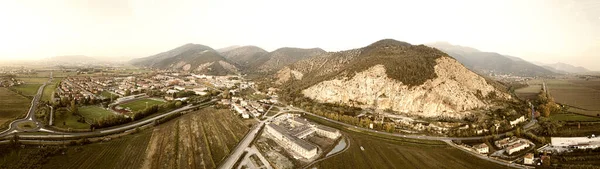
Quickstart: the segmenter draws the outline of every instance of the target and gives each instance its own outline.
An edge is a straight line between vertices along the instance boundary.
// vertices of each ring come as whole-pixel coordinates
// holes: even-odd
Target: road
[[[34,96],[32,100],[31,105],[29,109],[25,118],[16,120],[10,123],[8,129],[2,132],[0,132],[0,137],[3,137],[9,134],[15,133],[18,132],[22,132],[25,130],[19,129],[18,125],[21,123],[28,122],[32,122],[36,124],[35,128],[31,129],[32,130],[37,130],[41,128],[41,124],[37,121],[35,115],[36,109],[38,105],[42,95],[45,87],[48,82],[45,82],[44,84],[39,87],[37,92]]]
[[[269,117],[266,119],[261,121],[252,128],[240,142],[236,147],[230,154],[221,164],[218,168],[223,169],[228,169],[233,168],[235,164],[241,156],[242,154],[255,138],[262,128],[267,121],[270,121],[275,117],[284,112],[280,109],[280,112],[273,116]]]
[[[156,120],[172,114],[179,113],[188,110],[196,108],[203,108],[208,106],[216,101],[216,99],[212,99],[214,100],[195,106],[189,105],[154,117],[139,121],[132,122],[125,125],[111,128],[103,129],[96,129],[95,131],[87,132],[79,132],[75,133],[67,132],[55,131],[45,128],[41,128],[39,131],[47,132],[51,134],[37,135],[20,135],[19,138],[29,139],[33,139],[42,138],[40,139],[49,138],[59,138],[82,137],[93,137],[111,134],[122,132],[140,127],[144,125],[152,123]]]

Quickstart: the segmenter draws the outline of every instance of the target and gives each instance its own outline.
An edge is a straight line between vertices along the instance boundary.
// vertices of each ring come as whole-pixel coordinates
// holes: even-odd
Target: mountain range
[[[196,44],[192,44],[190,43],[162,53],[142,58],[131,60],[130,63],[136,66],[159,69],[182,71],[186,71],[206,74],[219,75],[235,74],[238,73],[238,69],[236,65],[224,57],[217,51],[207,46]]]
[[[560,62],[551,64],[536,63],[536,64],[545,68],[556,73],[567,74],[575,74],[588,73],[592,71],[580,66],[575,66],[568,64]]]
[[[483,52],[473,48],[455,45],[445,42],[437,42],[426,44],[427,45],[436,48],[448,54],[456,59],[468,68],[480,74],[489,75],[502,75],[533,76],[547,76],[556,75],[557,73],[517,57],[499,54],[492,52]]]

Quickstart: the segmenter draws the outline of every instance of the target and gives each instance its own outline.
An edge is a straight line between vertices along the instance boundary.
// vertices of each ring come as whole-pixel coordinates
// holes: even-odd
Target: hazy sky
[[[270,50],[286,46],[309,48],[318,47],[331,51],[362,47],[382,38],[391,38],[416,44],[440,41],[516,56],[529,60],[549,63],[562,62],[584,66],[590,69],[600,70],[600,0],[510,0],[490,1],[476,0],[404,1],[396,0],[386,1],[372,0],[358,1],[344,0],[336,1],[314,0],[291,1],[283,0],[216,0],[212,1],[184,0],[38,0],[2,0],[0,4],[0,56],[4,59],[36,59],[50,56],[82,54],[92,56],[127,56],[138,57],[152,55],[188,43],[197,43],[219,48],[234,45],[254,45]]]

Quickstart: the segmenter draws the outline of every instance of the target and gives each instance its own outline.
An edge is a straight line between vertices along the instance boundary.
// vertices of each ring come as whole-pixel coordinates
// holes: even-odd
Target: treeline
[[[348,124],[365,128],[369,128],[371,123],[373,125],[373,129],[378,130],[390,132],[394,132],[396,127],[394,123],[389,122],[385,123],[376,123],[371,119],[366,117],[360,118],[355,116],[361,113],[362,109],[360,108],[353,107],[340,104],[322,103],[315,102],[308,98],[304,97],[296,97],[292,102],[293,105],[298,106],[303,109],[318,115],[321,116]]]

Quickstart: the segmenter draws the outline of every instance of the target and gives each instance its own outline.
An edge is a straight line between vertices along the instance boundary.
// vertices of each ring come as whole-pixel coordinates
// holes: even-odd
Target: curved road
[[[2,132],[0,132],[0,137],[3,137],[9,134],[15,133],[18,132],[22,132],[24,131],[18,128],[18,124],[25,122],[32,122],[36,124],[36,126],[33,130],[39,130],[42,124],[38,122],[35,116],[35,112],[41,98],[44,89],[47,83],[46,81],[44,84],[39,87],[37,92],[35,96],[34,96],[32,100],[31,105],[25,118],[23,119],[19,119],[12,122],[10,124],[8,129]]]

